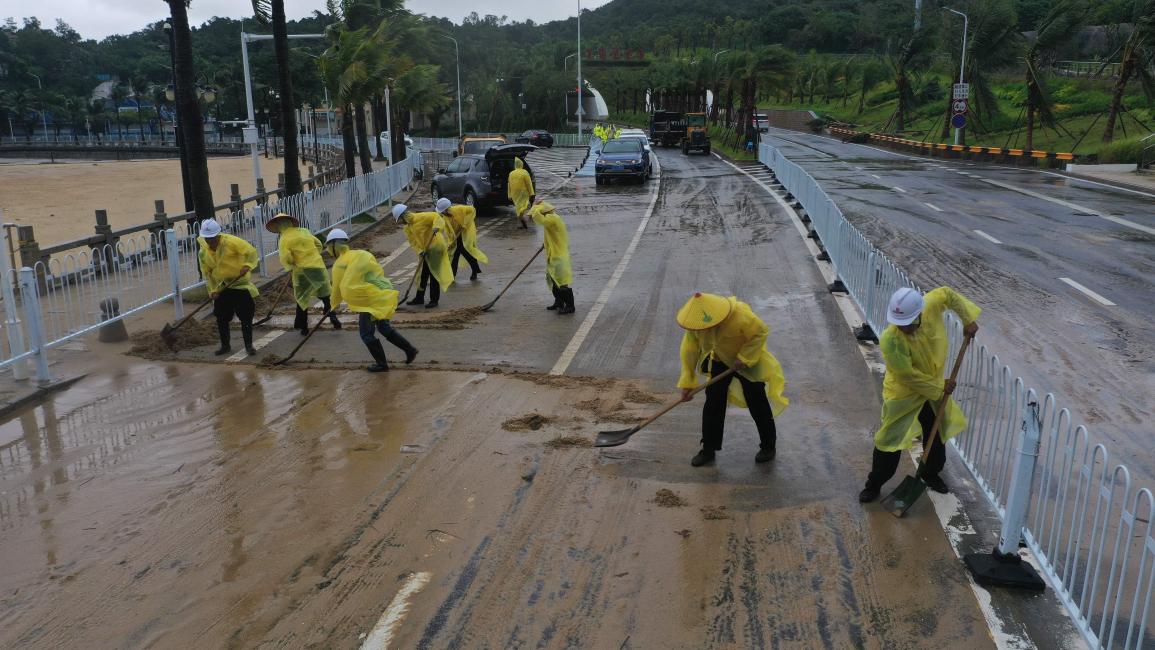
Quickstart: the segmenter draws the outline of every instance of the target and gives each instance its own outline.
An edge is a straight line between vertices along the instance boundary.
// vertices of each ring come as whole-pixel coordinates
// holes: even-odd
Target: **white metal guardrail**
[[[1113,462],[1105,444],[1094,442],[1088,430],[1049,393],[1041,400],[984,345],[969,354],[955,395],[970,420],[969,430],[951,442],[1004,522],[1003,537],[1013,546],[1021,538],[1033,553],[1041,570],[1092,647],[1134,649],[1155,647],[1155,634],[1150,630],[1155,607],[1155,540],[1152,529],[1155,501],[1149,488],[1134,485],[1127,466]],[[905,272],[867,240],[808,173],[765,142],[759,147],[759,161],[768,167],[810,224],[811,236],[822,245],[838,276],[832,290],[846,290],[866,318],[859,339],[873,338],[886,327],[885,306],[890,295],[900,287],[918,288]],[[1034,410],[1039,441],[1032,444],[1025,437],[1025,412]],[[952,317],[950,324],[952,358],[962,340],[962,325]],[[1039,453],[1029,472],[1014,472],[1017,456]]]
[[[46,351],[159,303],[173,301],[176,318],[183,316],[182,291],[203,285],[198,269],[195,225],[122,238],[114,245],[107,245],[53,257],[30,268],[12,269],[7,242],[0,242],[0,275],[5,279],[3,301],[7,345],[0,355],[0,369],[12,367],[15,377],[22,378],[26,359],[36,361],[38,381],[50,381]],[[277,212],[291,213],[315,234],[344,223],[388,201],[410,184],[423,163],[420,152],[412,150],[404,161],[372,173],[332,183],[264,205],[258,205],[218,217],[225,232],[241,237],[253,244],[260,254],[260,275],[267,275],[266,259],[277,253],[277,238],[263,226]],[[19,295],[11,289],[18,285]]]

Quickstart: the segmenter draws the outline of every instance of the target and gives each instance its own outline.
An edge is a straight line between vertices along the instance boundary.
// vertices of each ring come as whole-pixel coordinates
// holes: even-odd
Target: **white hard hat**
[[[327,244],[337,240],[348,240],[348,234],[343,230],[338,228],[334,228],[328,233],[325,244]]]
[[[887,311],[887,319],[889,323],[901,326],[909,325],[919,317],[924,306],[924,298],[916,289],[905,287],[897,290],[890,299]]]
[[[392,214],[395,220],[400,220],[403,214],[408,210],[408,206],[399,202],[398,204],[394,205],[392,209]]]
[[[435,208],[438,213],[443,213],[452,206],[452,202],[448,198],[442,197],[437,200],[435,204]]]
[[[210,218],[202,221],[200,224],[199,233],[200,236],[207,239],[216,237],[220,235],[222,230],[220,224],[214,219]]]

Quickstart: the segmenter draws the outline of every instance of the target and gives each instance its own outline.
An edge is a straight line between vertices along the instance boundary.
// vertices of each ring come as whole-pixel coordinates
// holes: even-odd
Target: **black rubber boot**
[[[713,462],[715,458],[715,451],[703,448],[699,452],[699,453],[692,458],[691,463],[692,467],[699,467]]]
[[[341,330],[342,326],[341,322],[336,314],[331,312],[329,315],[329,319],[334,330]]]
[[[429,309],[438,307],[440,293],[441,293],[439,284],[436,280],[432,280],[429,287],[430,295],[430,300],[425,304],[425,308]]]
[[[252,324],[247,325],[242,325],[241,329],[245,350],[248,355],[253,355],[257,352],[253,345],[253,333]]]
[[[366,368],[370,372],[389,372],[388,363],[382,343],[376,339],[371,343],[367,343],[366,345],[375,361],[375,364]]]
[[[548,310],[557,310],[562,307],[565,303],[561,295],[560,290],[556,287],[551,287],[552,292],[555,300],[553,304],[545,308]]]
[[[229,323],[218,320],[217,324],[220,343],[220,348],[213,353],[217,356],[222,356],[231,352]]]
[[[874,501],[880,496],[880,489],[881,488],[867,484],[859,495],[859,499],[860,503],[869,503]]]
[[[759,449],[755,457],[756,463],[764,463],[774,459],[776,455],[776,451],[775,447],[764,447]]]
[[[405,352],[406,356],[405,364],[411,364],[417,355],[419,351],[411,344],[397,331],[394,330],[386,337],[389,342]]]
[[[424,298],[425,292],[423,288],[418,290],[412,299],[405,304],[415,306],[423,305],[425,302]]]
[[[558,308],[557,312],[559,315],[566,314],[573,314],[576,310],[574,303],[573,289],[569,287],[564,287],[559,289],[562,297],[563,305]]]

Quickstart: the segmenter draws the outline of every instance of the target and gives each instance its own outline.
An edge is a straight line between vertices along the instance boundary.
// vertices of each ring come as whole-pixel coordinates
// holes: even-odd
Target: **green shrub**
[[[1102,164],[1117,164],[1138,163],[1144,145],[1137,139],[1116,140],[1106,145],[1099,151],[1098,158],[1098,162]]]

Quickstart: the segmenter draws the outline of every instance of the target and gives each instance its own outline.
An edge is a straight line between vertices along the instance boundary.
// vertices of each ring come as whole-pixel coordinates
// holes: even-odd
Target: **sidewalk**
[[[1115,172],[1082,171],[1078,172],[1062,172],[1067,176],[1078,179],[1091,180],[1116,185],[1131,190],[1145,192],[1155,192],[1155,173],[1149,172]]]

